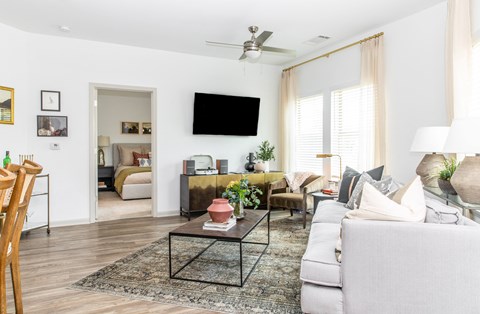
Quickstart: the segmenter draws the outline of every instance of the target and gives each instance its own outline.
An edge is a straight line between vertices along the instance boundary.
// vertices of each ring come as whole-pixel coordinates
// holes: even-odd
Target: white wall
[[[296,62],[305,60],[380,32],[384,32],[385,60],[385,82],[387,113],[387,158],[388,172],[403,183],[413,178],[417,166],[423,155],[410,152],[410,146],[416,129],[423,126],[447,125],[445,102],[444,71],[444,43],[447,6],[445,2],[428,9],[381,27],[348,39],[334,46],[325,48]],[[360,56],[359,45],[297,68],[298,92],[300,97],[323,91],[326,96],[334,89],[359,82]],[[329,101],[327,96],[325,105],[329,107]]]
[[[179,214],[179,178],[181,171],[181,161],[195,154],[210,154],[215,159],[228,159],[231,171],[241,171],[248,151],[254,151],[263,139],[268,139],[278,147],[277,105],[280,67],[241,63],[237,61],[196,56],[132,47],[26,33],[0,25],[0,36],[11,39],[8,52],[0,51],[0,81],[17,88],[16,121],[15,126],[1,126],[2,144],[16,155],[18,150],[28,150],[21,153],[34,153],[36,160],[45,166],[45,171],[51,173],[51,215],[53,223],[58,224],[89,221],[89,83],[99,83],[157,88],[157,125],[153,127],[158,141],[156,161],[159,166],[156,176],[158,184],[158,210],[160,215],[171,213]],[[192,136],[193,110],[193,98],[196,91],[261,97],[261,104],[258,137],[213,136]],[[69,116],[69,136],[65,138],[40,138],[35,136],[35,120],[40,111],[40,93],[41,89],[62,91],[62,114]],[[225,117],[233,123],[241,124],[243,112],[240,107],[237,117]],[[62,150],[48,150],[51,142],[59,143]],[[10,136],[4,140],[7,131]]]
[[[110,144],[117,143],[151,143],[151,135],[145,134],[140,130],[138,134],[122,134],[121,125],[122,122],[138,122],[141,129],[143,122],[151,122],[151,93],[111,90],[106,90],[100,89],[98,92],[97,118],[98,122],[98,135],[110,136]],[[111,146],[102,148],[105,154],[105,165],[112,165],[112,144]]]

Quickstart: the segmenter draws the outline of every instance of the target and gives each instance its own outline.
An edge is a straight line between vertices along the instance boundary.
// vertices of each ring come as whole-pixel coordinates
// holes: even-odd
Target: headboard
[[[151,143],[113,143],[112,146],[112,154],[113,166],[115,170],[118,166],[120,162],[120,156],[118,148],[118,146],[129,147],[133,148],[136,147],[140,147],[144,148],[146,152],[151,152]],[[138,152],[141,153],[141,151]]]

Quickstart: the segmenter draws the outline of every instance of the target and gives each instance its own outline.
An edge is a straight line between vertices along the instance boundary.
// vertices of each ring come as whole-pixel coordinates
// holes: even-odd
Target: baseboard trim
[[[88,218],[84,219],[67,220],[51,222],[50,226],[53,227],[59,227],[68,226],[85,224],[89,224],[90,222]]]
[[[157,212],[156,218],[157,217],[164,217],[179,216],[180,214],[179,210],[171,210],[167,211]]]

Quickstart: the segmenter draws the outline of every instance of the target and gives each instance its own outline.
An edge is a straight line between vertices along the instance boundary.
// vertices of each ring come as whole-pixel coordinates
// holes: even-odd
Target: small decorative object
[[[254,154],[255,153],[250,152],[247,158],[246,158],[248,162],[245,165],[245,169],[250,172],[253,172],[254,170],[255,162],[256,158]]]
[[[122,122],[122,134],[139,134],[139,122]]]
[[[41,110],[44,111],[60,111],[60,92],[58,91],[50,91],[42,90],[41,93]]]
[[[231,181],[227,186],[226,190],[222,193],[222,197],[227,198],[230,203],[233,204],[234,210],[233,215],[238,219],[244,218],[245,214],[244,210],[244,206],[254,206],[255,210],[261,202],[256,195],[258,194],[262,195],[264,193],[255,186],[248,186],[248,179],[244,176],[239,180],[235,181]]]
[[[146,134],[150,135],[152,130],[151,123],[152,122],[143,122],[142,125],[142,134]]]
[[[68,120],[67,116],[46,116],[39,115],[37,118],[37,136],[42,137],[68,137]]]
[[[0,86],[0,124],[14,124],[14,89],[12,88]]]
[[[6,154],[4,159],[3,160],[3,168],[5,168],[5,170],[10,163],[11,163],[11,159],[9,155],[10,154],[9,151],[6,151]]]
[[[457,164],[456,159],[452,157],[453,158],[446,159],[443,163],[443,168],[439,171],[438,176],[438,185],[441,190],[446,194],[458,195],[457,194],[457,193],[451,184],[450,180],[457,168]]]
[[[274,151],[275,147],[274,146],[270,144],[268,140],[264,140],[259,147],[258,145],[259,151],[256,152],[256,157],[258,161],[254,168],[256,171],[260,171],[269,172],[269,161],[271,160],[275,160]]]
[[[98,165],[101,166],[105,166],[105,159],[104,152],[102,148],[104,147],[108,147],[110,144],[110,137],[108,136],[101,136],[103,135],[99,136],[98,137],[97,143],[99,147],[100,147],[98,151]]]
[[[207,209],[208,212],[213,222],[217,223],[221,223],[228,222],[228,221],[232,214],[233,210],[233,208],[229,203],[227,199],[219,198],[215,199],[213,199],[212,203]]]

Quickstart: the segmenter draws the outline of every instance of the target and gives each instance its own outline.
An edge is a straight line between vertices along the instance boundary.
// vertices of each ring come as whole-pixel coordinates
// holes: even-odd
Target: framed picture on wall
[[[140,123],[138,122],[121,122],[122,134],[139,134],[139,127]]]
[[[41,110],[44,111],[60,111],[60,92],[58,91],[50,91],[42,90],[41,93]]]
[[[151,134],[152,129],[151,124],[151,122],[143,122],[142,125],[142,134]]]
[[[39,115],[37,118],[37,136],[42,137],[68,137],[68,120],[67,116],[50,116]]]
[[[8,87],[0,86],[0,124],[14,124],[14,89]]]

